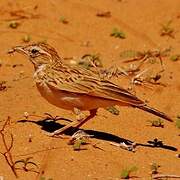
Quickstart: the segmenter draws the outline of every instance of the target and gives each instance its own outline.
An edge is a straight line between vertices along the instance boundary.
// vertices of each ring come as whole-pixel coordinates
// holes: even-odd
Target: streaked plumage
[[[22,47],[23,46],[18,46],[12,49],[11,53],[12,52],[16,51],[24,54],[28,56],[30,60],[34,65],[35,70],[34,77],[37,87],[43,97],[52,104],[58,107],[71,110],[75,108],[82,110],[90,110],[90,112],[100,107],[106,107],[114,105],[135,107],[151,113],[170,121],[172,120],[168,116],[161,112],[155,109],[148,106],[141,100],[134,95],[129,92],[121,87],[107,80],[104,80],[99,77],[99,75],[89,70],[76,66],[65,65],[62,59],[55,50],[55,49],[48,45],[43,43],[34,44]],[[57,133],[61,133],[66,130],[69,126],[68,124],[67,128],[60,129]],[[80,123],[76,122],[76,126],[82,125],[85,121],[82,120]]]

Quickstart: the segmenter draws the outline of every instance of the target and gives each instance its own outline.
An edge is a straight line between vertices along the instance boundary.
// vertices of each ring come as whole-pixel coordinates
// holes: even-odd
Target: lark
[[[100,76],[92,71],[78,66],[73,66],[63,63],[63,58],[59,56],[57,52],[54,48],[49,45],[45,43],[36,43],[31,45],[21,46],[17,46],[11,49],[8,53],[17,52],[26,55],[33,64],[35,72],[34,73],[34,80],[39,91],[42,97],[43,97],[50,103],[60,108],[71,110],[88,111],[91,113],[87,118],[78,118],[72,122],[64,126],[64,127],[53,132],[52,135],[59,135],[63,133],[71,127],[79,128],[87,121],[95,116],[98,108],[104,108],[115,105],[122,106],[127,106],[140,109],[165,119],[169,121],[173,121],[166,114],[155,109],[147,105],[144,101],[140,99],[123,88],[107,80],[100,78]]]

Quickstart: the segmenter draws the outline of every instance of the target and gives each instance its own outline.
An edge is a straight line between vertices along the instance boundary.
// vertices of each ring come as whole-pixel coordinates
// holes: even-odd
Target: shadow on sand
[[[53,132],[63,127],[65,125],[55,122],[61,120],[71,122],[71,120],[63,118],[54,119],[46,118],[47,119],[34,120],[30,120],[24,119],[26,120],[20,120],[16,122],[19,123],[33,123],[41,127],[41,129],[47,132]],[[128,139],[122,138],[118,136],[105,132],[93,130],[87,130],[81,129],[82,130],[88,134],[93,136],[91,137],[96,139],[103,140],[111,142],[120,143],[124,142],[125,144],[130,145],[135,142]],[[176,149],[175,147],[163,144],[161,140],[160,142],[156,137],[154,140],[150,140],[146,143],[140,143],[136,142],[137,146],[140,146],[152,148],[160,148],[169,150],[173,151],[177,151],[177,147]],[[64,132],[65,135],[72,136],[76,131],[81,130],[78,128],[71,127]]]

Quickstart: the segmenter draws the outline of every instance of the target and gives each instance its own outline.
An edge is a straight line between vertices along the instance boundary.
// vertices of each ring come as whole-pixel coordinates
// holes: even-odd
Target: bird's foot
[[[64,139],[68,139],[68,136],[67,136],[63,134],[56,134],[56,131],[52,132],[45,132],[46,135],[50,137],[54,137]]]
[[[85,145],[90,143],[90,137],[94,136],[92,135],[90,135],[83,131],[83,130],[79,130],[73,134],[68,142],[68,144],[73,146],[73,149],[77,151],[77,150],[81,150],[84,149],[80,146]]]
[[[86,118],[86,116],[82,111],[77,108],[76,109],[75,107],[73,111],[76,116],[76,120],[79,121],[80,121]]]
[[[61,136],[64,132],[70,128],[74,127],[77,128],[78,128],[82,125],[88,120],[89,120],[88,118],[90,117],[91,118],[92,115],[90,114],[87,118],[79,109],[75,108],[74,107],[74,111],[76,115],[76,120],[69,123],[63,127],[57,130],[50,134],[50,136],[56,137]],[[94,110],[93,111],[94,113]]]
[[[71,141],[73,141],[85,139],[90,139],[88,138],[93,137],[93,135],[90,135],[85,132],[82,130],[78,130],[78,131],[74,133],[71,137]]]
[[[130,151],[135,152],[135,149],[137,145],[135,142],[129,143],[131,142],[125,143],[127,142],[114,143],[116,142],[110,142],[111,145],[124,149]]]

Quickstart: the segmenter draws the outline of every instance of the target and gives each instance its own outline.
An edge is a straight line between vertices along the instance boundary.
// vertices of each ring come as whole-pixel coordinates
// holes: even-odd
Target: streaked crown
[[[18,52],[25,55],[29,57],[30,61],[34,64],[35,68],[44,64],[49,64],[54,63],[58,61],[61,62],[61,59],[55,49],[49,45],[45,43],[35,43],[37,44],[33,44],[25,46],[18,46],[13,48],[10,52]]]

